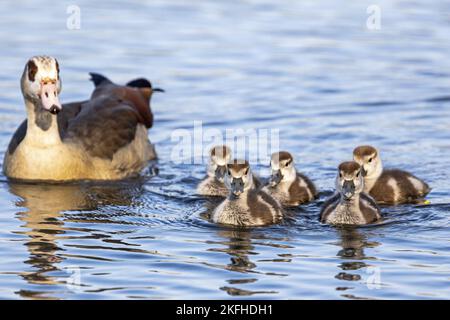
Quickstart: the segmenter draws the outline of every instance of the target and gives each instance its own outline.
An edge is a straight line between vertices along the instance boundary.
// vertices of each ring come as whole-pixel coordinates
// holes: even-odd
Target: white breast
[[[330,214],[325,222],[332,224],[357,224],[355,225],[365,224],[364,218],[360,210],[359,205],[359,200],[354,203],[350,204],[344,204],[340,203]]]

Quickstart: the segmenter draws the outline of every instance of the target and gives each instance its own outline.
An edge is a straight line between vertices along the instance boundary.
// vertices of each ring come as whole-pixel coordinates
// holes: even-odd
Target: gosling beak
[[[40,96],[43,107],[46,110],[53,114],[55,114],[59,113],[62,109],[61,103],[59,101],[58,92],[56,83],[42,83],[41,85],[41,89]]]
[[[278,171],[272,171],[272,174],[269,180],[269,183],[272,187],[278,185],[281,181],[283,177],[280,170],[276,170]]]
[[[343,184],[342,191],[342,193],[345,199],[348,200],[355,194],[355,186],[353,180],[345,180]]]
[[[367,171],[365,169],[363,165],[361,168],[361,173],[364,178],[367,174]]]
[[[153,88],[152,91],[155,92],[165,92],[165,90],[161,88]]]
[[[232,182],[231,183],[231,191],[233,195],[238,196],[244,192],[244,183],[242,178],[233,178]]]
[[[223,166],[217,166],[216,170],[215,171],[215,178],[220,181],[222,181],[226,172],[227,169],[225,165]]]

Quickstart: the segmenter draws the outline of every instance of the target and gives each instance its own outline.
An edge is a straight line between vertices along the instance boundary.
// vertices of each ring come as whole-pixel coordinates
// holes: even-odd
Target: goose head
[[[336,189],[341,195],[344,200],[349,200],[363,191],[364,187],[364,183],[363,178],[361,172],[361,166],[357,162],[353,161],[348,161],[340,164],[338,168],[338,174],[336,178]]]
[[[208,174],[215,177],[218,181],[223,182],[225,175],[227,171],[227,165],[231,158],[231,150],[228,146],[224,145],[219,145],[214,147],[210,151],[210,156],[208,168]]]
[[[361,165],[361,172],[365,179],[374,179],[378,177],[383,172],[382,162],[377,149],[373,147],[368,145],[359,146],[354,149],[353,154],[354,161],[355,161]]]
[[[283,181],[291,181],[295,180],[296,176],[296,171],[292,155],[289,152],[283,151],[279,152],[272,153],[270,164],[271,168],[271,176],[269,180],[269,184],[274,187]]]
[[[238,197],[242,194],[253,188],[253,178],[248,161],[235,159],[231,162],[227,164],[227,173],[225,176],[225,184],[230,191],[230,195],[234,197]]]
[[[57,114],[62,108],[59,98],[59,94],[61,90],[61,81],[59,75],[59,66],[57,61],[55,58],[47,56],[36,56],[31,58],[30,58],[25,67],[21,80],[21,89],[25,99],[33,103],[35,107],[43,109],[53,114]]]

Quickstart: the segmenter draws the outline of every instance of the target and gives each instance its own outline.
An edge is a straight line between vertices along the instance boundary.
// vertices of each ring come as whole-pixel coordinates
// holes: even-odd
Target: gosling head
[[[277,186],[280,182],[284,181],[286,182],[295,180],[296,176],[296,170],[294,165],[294,161],[292,155],[288,152],[283,151],[279,152],[272,153],[270,164],[271,168],[271,176],[269,180],[270,186]]]
[[[230,191],[232,196],[238,197],[245,192],[252,188],[253,184],[253,179],[249,164],[246,160],[239,160],[235,159],[227,165],[227,173],[225,176],[225,184]]]
[[[31,101],[36,107],[41,108],[53,114],[57,114],[62,108],[61,104],[58,97],[61,90],[61,81],[59,75],[59,66],[57,61],[55,58],[47,56],[36,56],[31,58],[30,58],[25,67],[21,80],[21,89],[25,99]]]
[[[364,185],[363,178],[361,172],[361,166],[357,162],[353,161],[348,161],[340,164],[338,168],[338,174],[336,178],[336,190],[340,193],[344,200],[349,200],[363,191]]]
[[[377,149],[368,145],[363,146],[359,146],[353,150],[353,155],[354,161],[361,165],[361,172],[363,176],[367,179],[377,178],[381,174],[383,169],[381,160],[378,153]]]
[[[210,158],[208,172],[209,176],[214,176],[219,181],[223,182],[225,175],[227,171],[227,165],[231,158],[231,149],[224,145],[214,146],[210,151]]]

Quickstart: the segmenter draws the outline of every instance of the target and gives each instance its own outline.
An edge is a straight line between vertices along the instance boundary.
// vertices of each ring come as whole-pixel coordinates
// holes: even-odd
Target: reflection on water
[[[226,241],[216,243],[225,247],[221,248],[211,248],[210,251],[223,252],[230,256],[226,269],[230,271],[248,275],[246,277],[238,279],[231,278],[226,280],[230,285],[236,285],[250,283],[255,283],[258,279],[252,277],[252,275],[262,273],[257,268],[257,263],[271,261],[284,261],[289,262],[289,259],[282,259],[264,260],[258,259],[258,254],[255,244],[263,245],[276,248],[280,246],[272,243],[261,243],[260,240],[270,241],[276,238],[267,238],[256,235],[252,235],[252,229],[239,229],[233,229],[221,230],[217,232],[218,236]],[[260,291],[246,290],[233,286],[226,286],[219,288],[231,296],[250,296],[260,294],[275,294],[279,292],[272,290]],[[270,276],[287,276],[287,274],[267,273],[263,274]]]
[[[18,219],[24,223],[20,226],[26,231],[18,231],[17,234],[23,234],[29,239],[25,244],[29,253],[29,258],[23,262],[31,266],[32,272],[23,272],[19,275],[30,284],[45,285],[66,285],[66,281],[51,275],[57,271],[63,271],[57,266],[65,259],[62,253],[66,250],[58,246],[58,239],[64,239],[66,231],[64,224],[64,211],[87,211],[96,210],[101,206],[109,205],[114,206],[130,206],[133,200],[142,193],[142,184],[139,180],[112,184],[67,184],[45,185],[13,182],[9,184],[9,191],[22,199],[16,202],[16,206],[27,209],[18,213]],[[17,293],[22,297],[43,299],[52,298],[45,293],[26,290],[21,290]],[[89,221],[89,217],[83,218],[82,212],[77,219]]]
[[[24,280],[32,284],[45,285],[54,285],[60,283],[52,277],[47,275],[51,271],[59,271],[57,265],[64,259],[56,254],[61,250],[56,242],[58,235],[64,235],[64,228],[63,223],[60,219],[62,210],[71,209],[71,205],[66,204],[65,199],[70,197],[71,193],[66,193],[67,188],[54,188],[56,187],[44,188],[33,185],[22,185],[10,184],[10,192],[22,198],[15,204],[19,207],[26,207],[27,211],[18,213],[18,217],[23,224],[24,231],[18,231],[30,238],[25,244],[29,253],[29,258],[23,262],[31,266],[32,272],[23,272],[20,274]],[[40,292],[36,292],[25,290],[20,290],[19,295],[26,298],[44,298]]]
[[[364,252],[364,248],[372,248],[378,246],[378,243],[368,243],[365,235],[359,232],[357,228],[347,227],[338,229],[341,239],[339,245],[343,248],[336,254],[344,260],[339,266],[343,271],[338,273],[335,277],[337,279],[349,281],[357,281],[361,280],[361,276],[358,274],[352,273],[352,271],[362,269],[367,267],[367,264],[360,260],[376,259],[372,257],[367,257]]]
[[[228,240],[222,244],[228,247],[218,251],[227,253],[230,257],[230,262],[226,268],[231,271],[243,273],[252,273],[252,270],[256,268],[256,264],[250,258],[255,255],[254,249],[250,235],[250,231],[243,231],[223,230],[218,232],[218,236]],[[259,293],[261,292],[255,291],[243,290],[235,287],[225,286],[219,289],[226,291],[229,295],[234,296],[250,295]],[[226,281],[231,284],[255,282],[255,279],[249,278],[251,279],[242,279],[236,280],[230,279]]]
[[[124,182],[45,185],[11,183],[0,176],[0,298],[53,299],[168,299],[179,298],[344,299],[449,298],[450,260],[450,196],[448,160],[450,153],[450,111],[447,91],[450,86],[450,25],[445,14],[450,8],[448,2],[436,0],[421,3],[386,0],[377,2],[382,10],[381,30],[366,29],[368,1],[356,1],[340,7],[334,1],[239,1],[230,6],[226,1],[190,4],[180,0],[130,1],[125,11],[121,2],[113,0],[106,5],[80,0],[81,30],[66,30],[66,3],[43,5],[44,1],[1,2],[0,11],[1,32],[0,93],[0,158],[18,124],[26,116],[18,82],[26,59],[42,52],[58,57],[63,84],[62,102],[84,99],[93,91],[87,72],[100,72],[120,83],[143,75],[167,90],[166,94],[155,96],[152,105],[156,122],[149,135],[157,147],[159,175]],[[251,129],[279,129],[280,147],[294,153],[297,167],[314,181],[322,194],[318,201],[289,211],[289,219],[282,225],[250,229],[225,228],[208,222],[208,214],[218,203],[195,195],[196,185],[204,175],[205,164],[174,164],[170,157],[176,143],[170,138],[175,129],[192,130],[195,121],[202,121],[204,130]],[[431,185],[430,205],[406,205],[382,208],[384,220],[374,225],[357,228],[336,228],[318,223],[320,207],[326,197],[332,193],[336,165],[350,157],[354,146],[365,143],[379,146],[385,167],[398,167],[412,171]],[[267,168],[267,163],[252,163],[255,173]]]

